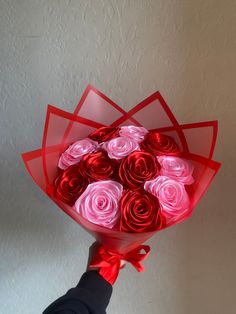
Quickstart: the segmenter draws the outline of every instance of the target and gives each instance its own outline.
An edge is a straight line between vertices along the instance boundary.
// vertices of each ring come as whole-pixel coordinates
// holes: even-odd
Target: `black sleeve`
[[[88,271],[84,273],[76,287],[71,289],[63,296],[58,299],[49,306],[42,314],[105,314],[112,292],[112,287],[106,280],[101,277],[97,271]]]

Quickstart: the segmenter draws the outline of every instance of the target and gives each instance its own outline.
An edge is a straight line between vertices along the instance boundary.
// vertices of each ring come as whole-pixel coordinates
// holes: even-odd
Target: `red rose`
[[[97,181],[101,180],[114,179],[117,175],[117,169],[118,165],[116,161],[109,158],[106,152],[102,150],[97,152],[96,152],[85,155],[82,159],[79,164],[81,171],[85,177],[86,177],[91,181]]]
[[[159,164],[156,157],[152,153],[141,151],[134,151],[123,160],[120,166],[119,171],[119,175],[120,179],[124,186],[130,188],[130,189],[138,187],[144,184],[147,180],[151,180],[155,178],[155,177],[159,175]]]
[[[165,219],[161,215],[158,199],[156,197],[142,189],[138,189],[136,190],[128,190],[122,197],[120,201],[121,211],[121,215],[120,230],[128,232],[144,232],[153,231],[161,229],[165,227]]]
[[[116,127],[102,127],[92,132],[89,136],[89,138],[100,143],[103,142],[107,141],[115,137],[117,137],[119,136],[119,132],[120,128]]]
[[[65,170],[61,172],[55,180],[54,183],[54,193],[57,198],[71,206],[74,205],[75,202],[78,198],[84,191],[87,186],[88,182],[82,174],[78,165],[75,166],[71,166],[69,167]]]
[[[178,146],[172,137],[162,134],[156,131],[152,131],[148,133],[147,133],[144,140],[141,144],[141,148],[151,151],[156,155],[177,155],[181,152],[180,151]]]

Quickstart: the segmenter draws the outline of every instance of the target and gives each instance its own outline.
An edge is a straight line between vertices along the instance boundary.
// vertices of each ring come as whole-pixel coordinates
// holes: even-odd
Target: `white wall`
[[[235,249],[236,231],[235,195],[236,77],[236,2],[228,0],[73,0],[0,0],[0,133],[1,155],[0,182],[1,200],[0,223],[1,240],[0,255],[0,313],[6,314],[21,313],[28,314],[39,313],[52,301],[76,284],[86,266],[88,246],[92,243],[92,238],[46,198],[34,184],[26,172],[20,158],[20,153],[40,146],[47,102],[69,111],[73,109],[87,84],[92,83],[127,110],[159,88],[180,122],[186,123],[219,118],[220,128],[215,158],[223,162],[223,166],[208,192],[197,207],[191,220],[162,232],[151,240],[152,253],[146,264],[146,273],[139,274],[129,267],[120,273],[108,311],[113,314],[147,313],[154,314],[206,314],[235,313],[236,253]]]

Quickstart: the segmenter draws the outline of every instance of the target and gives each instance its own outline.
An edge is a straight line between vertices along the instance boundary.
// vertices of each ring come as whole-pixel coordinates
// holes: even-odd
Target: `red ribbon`
[[[134,266],[138,272],[144,271],[144,267],[142,266],[141,261],[145,260],[148,256],[150,252],[150,247],[146,245],[141,245],[135,249],[125,254],[121,254],[114,252],[106,250],[103,246],[100,246],[97,252],[93,257],[91,263],[89,267],[92,268],[99,268],[99,274],[107,281],[112,285],[113,285],[117,278],[119,273],[120,268],[122,268],[121,263],[122,260],[129,262]],[[146,253],[140,253],[143,249]]]

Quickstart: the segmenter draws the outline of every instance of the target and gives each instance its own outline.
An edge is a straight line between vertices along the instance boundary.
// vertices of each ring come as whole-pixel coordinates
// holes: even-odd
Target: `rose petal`
[[[115,181],[107,180],[109,181],[101,181],[89,184],[84,192],[77,200],[74,206],[75,210],[79,213],[85,218],[91,222],[108,228],[113,228],[117,225],[120,216],[119,203],[123,190],[123,188],[121,184]]]

